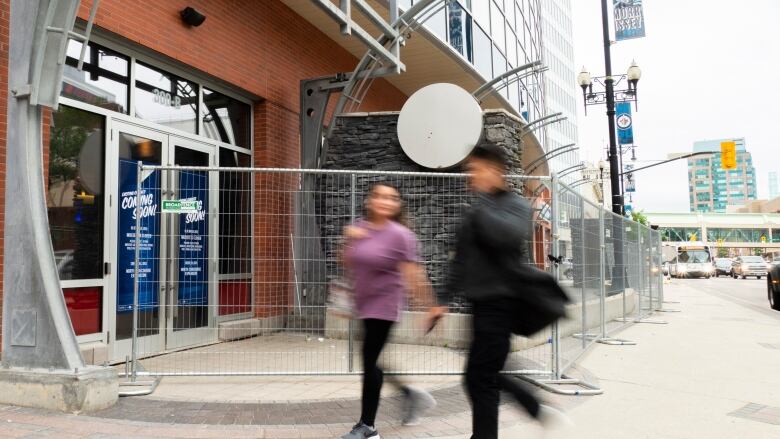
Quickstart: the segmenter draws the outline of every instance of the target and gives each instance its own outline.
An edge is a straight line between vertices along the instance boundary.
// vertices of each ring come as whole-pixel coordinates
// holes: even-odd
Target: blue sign
[[[117,314],[133,311],[136,238],[136,216],[140,216],[140,227],[138,269],[139,285],[138,302],[140,311],[154,310],[159,305],[160,220],[158,207],[160,198],[159,171],[155,171],[145,176],[141,184],[140,203],[138,202],[137,185],[137,177],[138,161],[119,159],[119,200],[118,257],[116,305]]]
[[[178,282],[178,305],[201,306],[208,304],[208,222],[207,214],[208,210],[208,173],[201,171],[179,171],[179,199],[183,201],[197,201],[198,206],[197,211],[179,214],[178,254],[179,265]]]
[[[642,6],[642,0],[613,0],[613,4],[615,23],[616,42],[629,39],[645,37],[645,25]]]
[[[633,121],[631,111],[631,106],[630,102],[621,102],[616,104],[616,123],[617,127],[619,144],[624,145],[633,144],[634,140],[633,135]]]
[[[633,206],[630,204],[625,204],[624,207],[624,209],[626,216],[630,216],[633,211]]]

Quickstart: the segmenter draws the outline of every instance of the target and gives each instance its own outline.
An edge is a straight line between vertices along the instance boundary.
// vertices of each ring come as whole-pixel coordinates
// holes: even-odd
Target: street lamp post
[[[582,87],[586,113],[588,106],[606,104],[609,130],[609,140],[608,157],[610,169],[610,181],[612,192],[612,209],[615,214],[624,215],[623,191],[619,175],[622,171],[622,149],[618,150],[615,117],[615,102],[637,102],[637,88],[638,82],[641,77],[641,70],[634,61],[625,74],[614,77],[611,73],[610,51],[608,45],[605,48],[606,67],[607,75],[602,77],[594,77],[583,67],[577,78],[578,84]],[[620,85],[625,80],[628,87],[615,90],[615,85]],[[604,91],[594,90],[594,83],[602,86]]]
[[[624,289],[624,273],[622,244],[624,207],[623,192],[621,186],[621,173],[617,141],[615,114],[615,102],[637,102],[637,86],[641,76],[641,70],[633,61],[626,74],[617,76],[617,80],[612,74],[611,55],[611,46],[607,0],[601,0],[602,18],[602,32],[604,49],[605,77],[593,77],[584,67],[577,80],[583,91],[583,98],[587,115],[587,106],[605,103],[607,108],[606,112],[608,121],[609,147],[608,161],[609,161],[612,212],[618,217],[612,218],[612,238],[615,242],[614,249],[614,263],[612,277],[612,291],[620,291]],[[624,79],[627,83],[627,88],[615,90],[615,86],[620,84]],[[604,86],[604,91],[593,90],[594,82]]]

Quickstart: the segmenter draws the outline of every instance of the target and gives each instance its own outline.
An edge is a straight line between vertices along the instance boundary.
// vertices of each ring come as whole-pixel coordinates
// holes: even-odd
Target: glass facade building
[[[751,200],[756,200],[757,194],[756,177],[751,155],[746,149],[744,137],[735,139],[723,139],[700,141],[694,144],[694,152],[719,151],[721,142],[731,140],[736,141],[737,151],[737,168],[732,170],[725,170],[721,168],[721,156],[720,152],[707,156],[699,156],[688,159],[689,192],[690,212],[726,212],[728,206],[742,205]]]
[[[550,150],[578,142],[577,123],[577,106],[578,98],[574,60],[573,37],[572,0],[542,0],[542,31],[543,63],[550,68],[545,74],[545,102],[549,113],[561,112],[568,120],[547,126],[547,146]],[[581,163],[579,151],[573,151],[551,159],[550,170],[562,170]],[[562,178],[570,182],[580,180],[581,173],[572,173]]]
[[[542,28],[543,19],[541,0],[454,0],[425,22],[425,26],[442,40],[446,42],[481,74],[486,81],[524,64],[543,59]],[[501,95],[528,121],[534,120],[544,115],[546,110],[544,89],[545,81],[543,74],[535,74],[500,90]],[[399,7],[406,9],[413,4],[414,0],[398,0]]]

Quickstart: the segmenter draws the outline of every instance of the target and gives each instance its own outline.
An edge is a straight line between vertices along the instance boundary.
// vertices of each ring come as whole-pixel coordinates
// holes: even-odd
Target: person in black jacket
[[[550,407],[544,406],[517,379],[500,374],[510,350],[510,338],[523,311],[518,290],[523,288],[512,274],[521,264],[530,264],[529,247],[532,237],[532,208],[526,200],[508,188],[504,175],[507,170],[505,153],[497,144],[476,147],[466,163],[470,189],[476,193],[477,199],[465,215],[458,235],[455,256],[451,266],[448,286],[439,298],[439,307],[431,310],[429,317],[431,326],[444,315],[453,294],[462,291],[473,307],[473,337],[468,358],[465,381],[473,412],[473,439],[494,439],[498,437],[498,409],[500,388],[510,392],[530,415],[544,423],[563,414]]]

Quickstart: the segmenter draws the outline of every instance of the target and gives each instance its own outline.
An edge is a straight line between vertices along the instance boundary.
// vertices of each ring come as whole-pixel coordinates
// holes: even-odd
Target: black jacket
[[[529,250],[533,234],[532,208],[525,199],[512,192],[500,192],[492,195],[480,195],[477,201],[466,214],[457,237],[455,256],[451,264],[447,288],[439,298],[440,305],[448,305],[455,293],[463,293],[469,301],[474,302],[502,299],[514,299],[505,303],[513,308],[516,316],[513,329],[514,333],[527,336],[535,333],[565,315],[565,306],[569,299],[566,294],[551,275],[532,266]]]
[[[471,301],[513,296],[517,295],[517,286],[508,272],[510,267],[525,266],[529,264],[529,247],[533,234],[532,209],[527,200],[512,192],[503,191],[495,194],[480,194],[477,200],[465,214],[458,234],[455,255],[450,267],[447,287],[439,297],[439,303],[445,305],[451,302],[452,296],[461,292]]]

